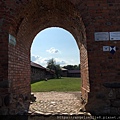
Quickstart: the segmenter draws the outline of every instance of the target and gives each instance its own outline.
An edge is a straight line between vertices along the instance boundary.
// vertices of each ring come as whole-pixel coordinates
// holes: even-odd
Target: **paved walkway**
[[[50,114],[78,114],[81,106],[81,104],[80,97],[81,93],[80,91],[78,92],[38,92],[34,93],[34,96],[37,97],[36,102],[35,102],[31,104],[29,109],[32,114],[47,114],[45,115]]]

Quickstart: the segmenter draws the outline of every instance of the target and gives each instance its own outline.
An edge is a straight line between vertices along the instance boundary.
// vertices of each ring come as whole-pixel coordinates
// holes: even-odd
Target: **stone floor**
[[[81,93],[80,91],[76,92],[56,92],[52,91],[54,92],[38,92],[34,93],[34,95],[36,98],[36,102],[34,102],[30,105],[29,112],[32,114],[46,114],[44,115],[53,114],[51,115],[60,114],[65,115],[70,114],[68,115],[77,114],[82,114],[79,111],[81,107],[81,101],[80,99]]]

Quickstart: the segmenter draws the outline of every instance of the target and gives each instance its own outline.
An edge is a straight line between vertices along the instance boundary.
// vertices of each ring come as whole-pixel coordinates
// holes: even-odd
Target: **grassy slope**
[[[63,92],[68,91],[80,91],[81,83],[81,79],[79,78],[63,78],[59,79],[51,79],[47,81],[41,81],[31,84],[32,93],[33,92],[41,92],[56,91],[65,91]]]

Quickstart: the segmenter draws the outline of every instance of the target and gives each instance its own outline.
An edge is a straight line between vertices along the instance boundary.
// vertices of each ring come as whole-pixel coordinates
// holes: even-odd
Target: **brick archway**
[[[1,93],[0,100],[0,114],[19,114],[23,112],[29,108],[30,90],[30,50],[33,39],[37,33],[44,29],[48,27],[61,27],[69,31],[75,38],[79,48],[81,52],[81,63],[82,85],[82,102],[85,106],[85,110],[90,112],[94,114],[119,114],[119,107],[120,99],[119,95],[120,91],[119,78],[120,78],[119,73],[119,49],[114,56],[108,52],[103,52],[103,46],[115,46],[119,48],[120,42],[118,41],[94,41],[94,32],[104,32],[119,31],[119,16],[114,13],[120,8],[115,1],[111,2],[110,0],[100,0],[96,1],[92,0],[88,1],[74,0],[52,0],[48,2],[48,0],[33,0],[15,1],[11,1],[7,0],[5,1],[0,1],[1,5],[0,12],[1,10],[0,19],[0,26],[1,30],[0,32],[1,36],[0,43],[1,41],[0,47],[1,51],[0,52],[0,95]],[[11,37],[13,41],[8,41],[9,37]],[[117,20],[115,22],[114,16]],[[111,101],[114,100],[114,102]]]

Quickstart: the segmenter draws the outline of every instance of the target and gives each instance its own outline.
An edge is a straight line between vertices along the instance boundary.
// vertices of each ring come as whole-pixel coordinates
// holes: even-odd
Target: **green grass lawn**
[[[31,84],[31,88],[32,92],[44,92],[55,91],[59,92],[60,90],[61,92],[64,91],[62,92],[69,91],[80,91],[81,85],[81,79],[79,78],[72,78],[64,77],[60,79],[51,79],[47,81],[41,81]]]

